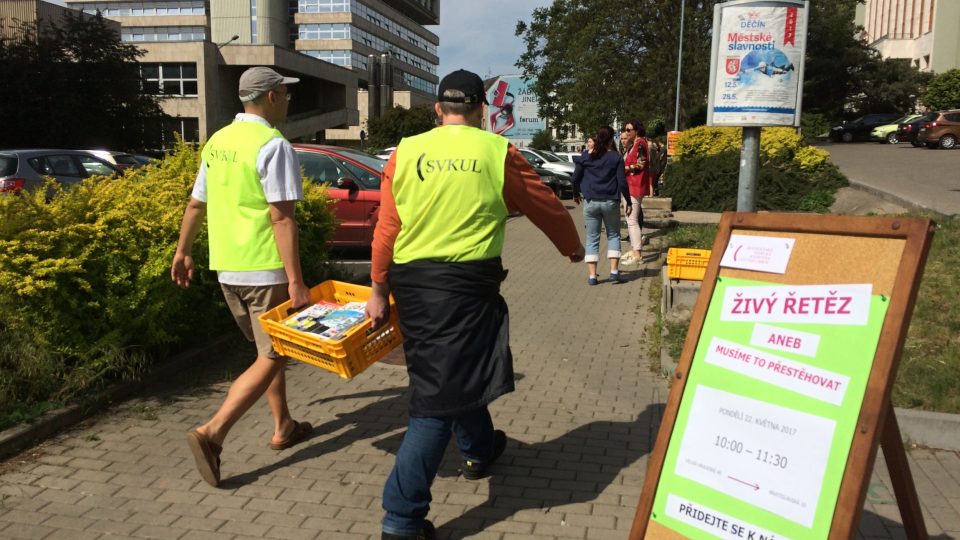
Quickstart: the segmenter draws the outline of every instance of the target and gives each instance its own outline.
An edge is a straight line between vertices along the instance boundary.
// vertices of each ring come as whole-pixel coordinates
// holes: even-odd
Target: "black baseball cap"
[[[446,102],[472,104],[481,103],[487,104],[486,96],[482,79],[477,74],[461,69],[448,74],[441,80],[438,89],[438,101]],[[463,93],[465,97],[444,97],[444,93],[448,90],[457,90]]]

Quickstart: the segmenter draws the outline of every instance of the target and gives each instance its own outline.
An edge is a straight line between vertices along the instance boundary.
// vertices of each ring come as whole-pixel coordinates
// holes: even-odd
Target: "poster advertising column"
[[[502,135],[518,146],[526,146],[530,143],[537,132],[546,129],[546,123],[539,115],[539,102],[529,83],[520,76],[501,76],[494,81],[487,92],[487,100],[489,104],[485,122],[489,131]]]
[[[844,472],[890,298],[874,291],[871,283],[827,282],[797,285],[718,276],[697,347],[668,448],[652,508],[651,519],[689,538],[774,540],[828,538]],[[783,274],[791,258],[795,239],[788,237],[740,236],[733,234],[721,261],[720,267]]]
[[[717,126],[800,126],[803,72],[808,20],[808,3],[801,1],[770,1],[740,0],[715,5],[707,124]]]

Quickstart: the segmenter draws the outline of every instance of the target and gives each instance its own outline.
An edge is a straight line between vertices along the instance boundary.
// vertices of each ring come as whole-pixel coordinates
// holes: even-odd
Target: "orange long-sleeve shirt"
[[[509,145],[505,160],[503,193],[508,212],[522,212],[540,229],[544,232],[563,256],[573,255],[582,245],[572,218],[550,188],[543,184],[538,175],[523,156],[513,145]],[[396,207],[392,189],[397,152],[394,152],[384,169],[380,188],[381,200],[378,223],[375,230],[372,244],[371,277],[374,282],[386,283],[389,266],[393,259],[394,244],[402,226]]]

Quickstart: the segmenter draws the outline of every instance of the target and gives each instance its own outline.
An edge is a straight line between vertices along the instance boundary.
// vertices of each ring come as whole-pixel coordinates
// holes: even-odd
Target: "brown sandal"
[[[312,425],[308,422],[300,422],[294,421],[294,426],[290,433],[285,440],[276,443],[272,442],[268,444],[269,448],[279,451],[291,447],[304,440],[309,435],[312,430]]]
[[[187,434],[187,441],[190,449],[194,456],[198,471],[203,479],[212,486],[217,487],[220,480],[220,455],[222,451],[222,447],[213,442],[195,429]]]

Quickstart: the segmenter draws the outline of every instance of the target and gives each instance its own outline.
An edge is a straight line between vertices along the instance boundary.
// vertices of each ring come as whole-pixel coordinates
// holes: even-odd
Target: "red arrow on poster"
[[[760,490],[759,489],[759,485],[757,484],[752,484],[739,479],[735,478],[731,476],[728,476],[728,478],[735,481],[750,487],[754,489],[754,491]]]

